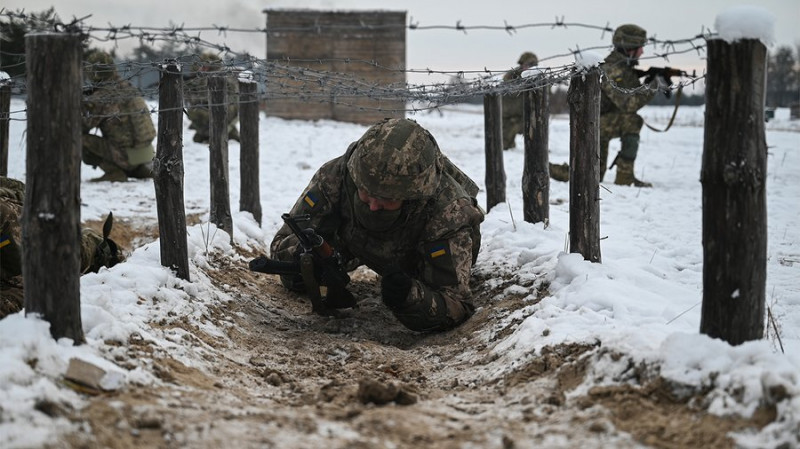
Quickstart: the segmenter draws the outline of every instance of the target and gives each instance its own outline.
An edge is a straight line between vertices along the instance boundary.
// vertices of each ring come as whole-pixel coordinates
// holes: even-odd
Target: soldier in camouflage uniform
[[[654,79],[646,89],[639,89],[633,92],[623,91],[643,87],[634,69],[643,51],[643,47],[647,41],[646,31],[637,25],[628,24],[617,27],[613,35],[612,40],[615,50],[606,57],[602,66],[605,76],[601,86],[600,151],[600,177],[602,181],[607,165],[609,141],[614,138],[621,138],[621,149],[614,162],[617,167],[615,185],[633,185],[639,187],[652,187],[651,183],[641,181],[634,176],[634,163],[638,151],[640,138],[639,134],[644,121],[637,111],[651,101],[655,94],[658,81]]]
[[[515,148],[515,138],[517,134],[521,134],[523,130],[523,117],[522,92],[516,92],[509,94],[503,95],[502,102],[502,116],[503,150]],[[524,52],[520,57],[518,61],[518,67],[506,72],[503,78],[504,81],[513,81],[521,78],[522,72],[534,66],[538,65],[538,58],[533,52]]]
[[[522,95],[519,91],[518,93],[508,94],[503,96],[502,123],[503,131],[502,129],[503,149],[505,150],[516,147],[515,139],[517,134],[523,133],[523,112]],[[519,79],[524,71],[538,65],[538,58],[533,52],[524,52],[520,57],[518,61],[518,67],[507,72],[503,77],[504,81],[510,81]],[[563,181],[568,180],[569,169],[567,164],[557,165],[550,163],[549,168],[550,175],[555,179]]]
[[[380,274],[382,300],[404,326],[417,331],[438,331],[453,328],[472,315],[474,308],[470,301],[469,276],[480,246],[480,225],[484,216],[475,199],[478,189],[474,182],[444,156],[430,133],[415,122],[407,119],[386,119],[369,128],[359,140],[351,144],[345,154],[326,163],[317,172],[292,209],[291,214],[311,214],[311,227],[339,251],[349,270],[363,264]],[[297,256],[298,241],[285,224],[272,240],[271,249],[272,259],[291,261]],[[283,276],[282,280],[288,288],[297,288],[298,277]]]
[[[151,178],[154,149],[152,142],[156,135],[155,129],[146,104],[139,91],[126,80],[120,79],[111,56],[107,53],[97,50],[89,50],[85,57],[84,82],[88,84],[82,103],[83,113],[83,137],[82,160],[87,164],[102,168],[104,175],[92,181],[126,181],[128,177],[141,178]],[[96,129],[100,129],[100,134],[96,134]]]
[[[20,219],[23,207],[25,184],[18,180],[0,176],[0,319],[9,314],[18,312],[23,306],[22,275],[22,232]],[[111,267],[121,261],[123,257],[114,241],[90,229],[83,229],[81,237],[81,274],[98,271],[101,266]],[[110,222],[107,229],[110,233]]]
[[[210,121],[208,83],[208,78],[221,70],[222,66],[222,60],[212,53],[206,52],[199,55],[199,62],[192,66],[193,77],[184,84],[184,100],[186,104],[187,115],[191,123],[189,128],[195,130],[193,141],[200,143],[208,143],[210,138],[209,127]],[[238,120],[238,82],[233,76],[226,76],[227,94],[227,107],[228,139],[239,141],[239,134],[236,124]]]

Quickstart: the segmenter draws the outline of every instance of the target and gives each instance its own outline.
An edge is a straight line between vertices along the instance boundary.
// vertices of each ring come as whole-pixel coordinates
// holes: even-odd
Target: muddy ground
[[[727,433],[747,428],[758,429],[774,420],[774,410],[762,409],[749,420],[716,417],[701,410],[702,396],[677,398],[658,376],[641,375],[637,386],[596,387],[581,395],[569,394],[583,381],[590,364],[604,350],[602,344],[553,346],[504,375],[503,359],[491,350],[520,323],[506,319],[510,313],[527,305],[519,296],[495,300],[502,287],[487,288],[490,272],[478,270],[472,281],[478,312],[460,328],[442,334],[419,334],[403,328],[380,302],[374,272],[356,271],[351,287],[361,303],[336,319],[311,314],[308,302],[282,288],[276,277],[250,272],[243,264],[224,259],[211,261],[213,268],[206,274],[235,299],[213,311],[207,319],[227,332],[225,336],[210,335],[188,322],[152,325],[183,328],[185,343],[214,368],[204,371],[186,366],[155,345],[134,336],[114,358],[124,368],[146,367],[162,381],[158,386],[129,385],[119,391],[87,396],[88,406],[76,411],[54,404],[39,404],[42,410],[83,424],[80,431],[64,437],[58,447],[99,448],[218,448],[531,448],[535,447],[576,448],[724,448],[735,447]],[[155,239],[156,227],[117,220],[112,237],[127,248]],[[546,285],[539,285],[539,297],[546,295]],[[241,254],[247,260],[256,254]]]

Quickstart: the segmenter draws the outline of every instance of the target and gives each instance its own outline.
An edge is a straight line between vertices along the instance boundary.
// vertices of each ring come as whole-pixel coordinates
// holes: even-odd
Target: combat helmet
[[[439,147],[432,135],[413,120],[405,119],[385,119],[368,129],[358,141],[347,163],[348,170],[357,188],[362,189],[372,196],[395,200],[416,200],[428,198],[435,193],[441,178],[441,164]]]
[[[109,53],[98,49],[90,49],[84,56],[84,73],[87,81],[95,82],[96,83],[116,79],[118,76],[113,58]]]
[[[530,66],[534,66],[538,65],[538,57],[534,53],[530,52],[523,52],[518,61],[519,66],[525,65]]]
[[[613,35],[612,40],[613,45],[617,48],[629,49],[633,49],[644,46],[647,41],[647,34],[644,29],[634,24],[625,24],[616,28]]]
[[[220,69],[222,65],[222,59],[217,55],[209,51],[205,51],[207,52],[203,52],[197,56],[197,60],[193,63],[191,69],[196,72],[199,71],[215,71]]]

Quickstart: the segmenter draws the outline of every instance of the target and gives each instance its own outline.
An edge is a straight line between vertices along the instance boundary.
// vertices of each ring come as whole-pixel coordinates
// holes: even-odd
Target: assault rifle
[[[353,307],[356,302],[352,294],[345,288],[351,279],[343,267],[340,254],[336,251],[312,228],[301,228],[299,224],[310,220],[310,214],[295,216],[285,213],[281,217],[299,241],[300,254],[296,261],[278,261],[261,256],[249,262],[249,270],[270,274],[293,276],[300,276],[312,303],[312,312],[327,316],[331,316],[336,314],[334,309]],[[321,286],[326,287],[326,296],[322,296]]]
[[[644,84],[648,84],[655,79],[661,79],[663,86],[663,93],[667,98],[671,98],[671,91],[669,88],[672,84],[671,78],[674,76],[685,77],[689,77],[690,75],[685,71],[669,67],[651,67],[646,70],[637,69],[633,68],[638,78],[645,77]],[[691,77],[696,77],[694,70]]]

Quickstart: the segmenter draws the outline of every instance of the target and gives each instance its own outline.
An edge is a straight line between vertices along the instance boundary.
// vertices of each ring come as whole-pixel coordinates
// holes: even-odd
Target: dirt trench
[[[642,384],[590,389],[588,394],[574,397],[569,393],[582,383],[595,354],[603,350],[602,343],[551,347],[512,370],[501,370],[502,357],[493,346],[515,330],[521,321],[508,321],[510,313],[532,304],[514,296],[497,299],[503,287],[488,288],[486,280],[474,275],[472,285],[478,310],[470,320],[451,332],[424,335],[404,329],[381,303],[374,272],[357,270],[350,287],[360,304],[336,318],[313,315],[306,300],[285,290],[274,276],[250,272],[244,263],[218,258],[206,274],[234,299],[212,310],[206,318],[227,332],[224,337],[209,335],[187,321],[152,325],[185,330],[183,341],[213,368],[206,370],[190,367],[145,340],[133,337],[114,361],[129,370],[144,366],[162,380],[159,386],[130,385],[119,391],[87,396],[88,406],[76,411],[57,404],[42,404],[41,410],[82,425],[53,447],[103,448],[219,448],[480,448],[577,447],[734,448],[729,431],[763,427],[775,417],[767,408],[750,420],[719,418],[696,408],[697,398],[676,398],[658,378],[642,379]],[[118,220],[112,237],[123,245],[155,239],[156,229]],[[243,261],[256,255],[241,253]]]

